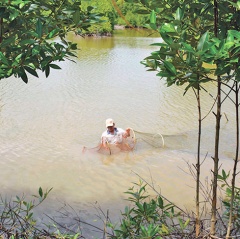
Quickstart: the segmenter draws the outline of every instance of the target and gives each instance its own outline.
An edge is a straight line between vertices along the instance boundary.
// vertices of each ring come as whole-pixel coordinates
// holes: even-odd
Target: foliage
[[[125,19],[124,20],[119,14],[115,21],[115,24],[118,25],[128,26],[129,27],[126,23],[126,19],[131,25],[131,26],[138,27],[144,27],[146,22],[148,18],[148,16],[140,15],[141,14],[136,14],[136,12],[138,8],[135,3],[129,3],[128,1],[124,1],[120,0],[121,1],[116,1],[121,12]]]
[[[83,34],[90,35],[106,35],[112,32],[112,27],[110,21],[109,23],[109,18],[105,16],[104,16],[100,18],[101,22],[102,23],[96,24],[95,24],[89,27],[87,31],[83,31]]]
[[[1,212],[0,218],[1,222],[0,223],[1,227],[0,228],[0,234],[1,238],[32,238],[40,230],[37,227],[37,222],[33,215],[33,210],[41,204],[47,197],[49,193],[52,189],[48,190],[44,193],[41,187],[40,187],[37,195],[33,196],[38,201],[33,200],[27,201],[24,196],[22,197],[16,196],[16,200],[5,200],[1,199],[0,206],[0,214]]]
[[[108,0],[104,0],[100,1],[96,0],[83,0],[82,3],[82,9],[86,10],[87,9],[92,6],[94,6],[92,12],[101,16],[101,22],[90,27],[88,30],[90,33],[91,34],[101,33],[100,34],[106,33],[104,34],[112,32],[114,23],[113,24],[114,18],[114,11],[110,1]]]
[[[226,173],[225,170],[222,170],[222,174],[220,174],[218,175],[218,179],[221,184],[221,187],[224,191],[225,198],[223,200],[224,211],[223,218],[227,221],[230,215],[231,204],[232,190],[232,186],[230,182],[229,184],[230,172]],[[240,189],[239,187],[235,187],[234,194],[234,198],[232,212],[232,221],[233,225],[232,234],[235,235],[239,234],[240,228]]]
[[[186,91],[191,87],[197,88],[198,83],[203,83],[216,78],[211,78],[212,75],[223,75],[227,74],[232,76],[231,70],[235,70],[236,75],[239,71],[239,67],[236,63],[239,55],[239,35],[238,31],[240,23],[238,22],[239,15],[238,13],[239,9],[234,7],[234,3],[230,2],[221,2],[220,11],[219,39],[214,36],[214,16],[213,11],[214,7],[212,2],[206,1],[196,1],[192,2],[184,1],[163,1],[160,3],[155,0],[148,0],[144,1],[136,0],[128,0],[128,2],[134,3],[138,8],[137,13],[145,15],[150,13],[149,18],[148,27],[159,32],[164,42],[152,44],[159,47],[159,51],[154,52],[142,62],[150,70],[155,70],[159,72],[158,76],[166,78],[168,86],[174,84],[181,85],[187,83]],[[212,66],[206,65],[206,63],[213,64]],[[230,22],[235,24],[228,25]],[[218,68],[215,67],[218,62]],[[200,78],[200,82],[196,82]]]
[[[113,10],[112,7],[111,2],[108,0],[100,0],[102,1],[94,0],[83,0],[82,3],[82,7],[83,9],[87,9],[87,7],[92,6],[94,6],[94,10],[95,12],[103,14],[104,13],[111,12]]]
[[[105,17],[100,19],[104,21],[101,24],[95,25],[89,29],[90,33],[97,33],[95,32],[102,33],[111,33],[114,28],[114,25],[118,25],[140,27],[144,27],[145,23],[147,19],[147,16],[139,15],[140,14],[135,14],[135,10],[137,10],[137,9],[133,3],[129,3],[128,1],[120,0],[105,0],[101,1],[95,0],[85,0],[81,2],[84,10],[85,9],[90,5],[95,7],[94,8],[93,12],[101,14],[101,15]],[[111,27],[110,29],[109,27],[109,23]],[[120,10],[120,15],[119,13]]]
[[[230,237],[232,222],[231,223],[235,193],[236,167],[237,169],[239,142],[239,109],[238,96],[239,88],[238,83],[240,79],[240,23],[239,19],[240,15],[240,8],[239,1],[219,1],[215,0],[211,1],[204,0],[186,1],[188,0],[177,1],[173,0],[163,1],[160,3],[156,0],[128,0],[128,2],[135,3],[138,7],[138,13],[143,14],[149,14],[149,28],[159,32],[163,41],[152,45],[158,46],[159,50],[151,53],[151,55],[145,58],[142,62],[150,71],[158,71],[157,75],[162,79],[166,80],[167,86],[176,85],[186,85],[184,94],[190,89],[194,90],[197,99],[199,114],[199,126],[198,155],[200,155],[201,114],[200,93],[200,89],[204,88],[203,83],[213,81],[217,82],[217,96],[216,100],[217,104],[215,116],[216,117],[215,134],[215,142],[213,176],[212,205],[211,235],[215,235],[217,191],[217,178],[218,172],[220,131],[221,111],[222,102],[221,99],[222,84],[228,86],[231,79],[235,90],[231,86],[229,91],[235,91],[236,125],[236,152],[233,170],[231,201],[231,205],[228,228],[226,238]],[[199,195],[199,190],[200,162],[198,156],[198,161],[196,165],[196,169],[198,173],[196,199]],[[196,221],[196,227],[200,228],[199,219],[197,216]],[[199,202],[198,200],[195,205],[198,209]],[[230,93],[225,93],[227,99]],[[198,211],[195,215],[200,215]],[[214,107],[210,104],[209,108]]]
[[[132,187],[125,193],[130,196],[128,197],[127,201],[134,205],[130,206],[126,206],[125,210],[122,214],[122,218],[120,226],[116,227],[109,222],[108,226],[114,229],[115,235],[112,235],[111,238],[127,238],[131,239],[142,238],[156,238],[160,239],[164,236],[178,235],[181,239],[183,234],[187,232],[191,227],[189,218],[185,219],[181,214],[175,212],[175,206],[170,203],[166,203],[160,195],[153,197],[150,196],[146,189],[147,184],[143,184],[142,180],[138,183],[134,183],[137,188]],[[177,236],[174,238],[178,238]]]
[[[53,223],[53,225],[39,224],[39,221],[37,221],[34,214],[34,210],[45,201],[52,189],[52,188],[43,192],[41,186],[38,191],[38,195],[33,195],[33,199],[27,201],[25,196],[20,197],[18,196],[14,199],[7,199],[3,200],[1,197],[0,206],[0,238],[19,239],[24,239],[35,238],[42,239],[46,238],[63,239],[75,239],[82,238],[81,231],[75,232],[69,229],[58,223],[51,218],[46,214],[45,214]]]
[[[76,44],[66,41],[65,38],[68,32],[73,31],[80,35],[83,29],[86,31],[90,25],[98,20],[98,15],[90,12],[94,9],[90,7],[85,11],[81,11],[81,2],[76,0],[59,1],[53,0],[46,1],[44,0],[36,0],[32,1],[24,0],[13,0],[11,1],[5,0],[0,2],[0,79],[12,76],[19,77],[26,83],[28,82],[28,73],[38,78],[37,70],[43,71],[47,77],[52,69],[61,69],[54,62],[70,58],[75,56],[74,52],[77,48]],[[59,40],[55,40],[57,37]]]

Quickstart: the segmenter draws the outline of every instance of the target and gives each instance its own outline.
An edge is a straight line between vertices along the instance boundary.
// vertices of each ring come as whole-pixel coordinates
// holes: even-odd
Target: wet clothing
[[[104,131],[102,134],[101,139],[102,143],[106,143],[106,142],[110,144],[115,144],[122,143],[123,137],[123,135],[127,132],[121,128],[114,128],[114,132],[112,133],[108,130]]]

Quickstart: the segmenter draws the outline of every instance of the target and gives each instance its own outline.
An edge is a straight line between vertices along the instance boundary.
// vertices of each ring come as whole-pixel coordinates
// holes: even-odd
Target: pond
[[[44,189],[54,188],[37,213],[40,218],[44,217],[40,212],[45,211],[52,216],[65,204],[78,213],[84,220],[94,224],[98,218],[96,208],[100,207],[105,213],[108,209],[111,219],[117,221],[127,202],[123,200],[128,196],[124,192],[135,183],[139,181],[139,175],[151,184],[168,199],[182,207],[193,209],[194,205],[194,181],[188,173],[188,164],[195,164],[197,147],[197,134],[198,116],[195,95],[190,91],[183,97],[184,87],[167,87],[164,81],[155,76],[156,72],[148,72],[140,62],[157,48],[149,45],[162,40],[158,37],[150,35],[145,31],[139,30],[118,30],[112,37],[94,38],[84,38],[70,34],[69,40],[76,41],[79,48],[75,62],[67,61],[59,63],[63,70],[52,70],[49,79],[40,74],[38,79],[30,77],[28,85],[24,83],[19,79],[13,78],[1,80],[0,88],[0,136],[1,170],[0,183],[2,195],[14,196],[24,194],[29,195],[36,194],[40,186]],[[106,118],[114,118],[117,127],[125,128],[130,127],[137,131],[154,134],[159,133],[165,137],[165,148],[156,148],[139,140],[134,151],[108,155],[96,154],[86,155],[82,154],[82,146],[93,147],[99,143],[100,137],[105,128],[105,122]],[[208,93],[203,92],[202,97],[203,115],[209,115],[203,122],[202,160],[206,157],[202,170],[202,179],[210,178],[210,171],[213,164],[211,156],[213,156],[215,119],[211,111],[213,100]],[[226,100],[223,110],[227,117],[222,117],[221,146],[221,163],[226,170],[232,167],[232,159],[234,155],[234,106]],[[216,87],[208,83],[205,87],[211,94],[215,95]]]

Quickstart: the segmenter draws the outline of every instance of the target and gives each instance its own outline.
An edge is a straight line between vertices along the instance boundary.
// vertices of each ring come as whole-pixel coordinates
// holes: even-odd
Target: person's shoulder
[[[107,130],[105,130],[102,134],[102,136],[106,136],[107,134]]]
[[[117,131],[121,133],[125,132],[126,131],[121,128],[117,128]]]

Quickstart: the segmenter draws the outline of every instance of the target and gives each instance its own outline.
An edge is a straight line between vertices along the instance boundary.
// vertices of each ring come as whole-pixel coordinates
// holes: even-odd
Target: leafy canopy
[[[147,27],[156,31],[161,35],[162,41],[152,45],[159,46],[159,50],[151,53],[142,63],[150,70],[158,71],[158,76],[165,79],[168,86],[174,84],[181,85],[186,84],[185,93],[190,87],[198,88],[200,84],[209,81],[216,80],[217,75],[223,80],[233,79],[240,80],[240,31],[240,1],[228,1],[218,0],[218,18],[214,18],[214,1],[204,0],[193,0],[195,1],[182,0],[178,1],[174,0],[164,0],[160,2],[156,0],[127,0],[128,2],[135,3],[138,7],[137,13],[142,14],[148,14],[149,16]]]
[[[74,52],[77,48],[76,44],[66,41],[65,38],[68,32],[73,31],[78,34],[81,34],[82,30],[87,30],[90,25],[98,21],[98,15],[91,13],[93,7],[88,7],[86,11],[81,11],[81,2],[76,0],[10,0],[2,0],[0,4],[0,79],[12,76],[19,77],[26,83],[28,82],[28,73],[38,78],[37,69],[45,72],[46,78],[49,74],[51,68],[56,69],[61,68],[53,62],[60,61],[75,56]]]

